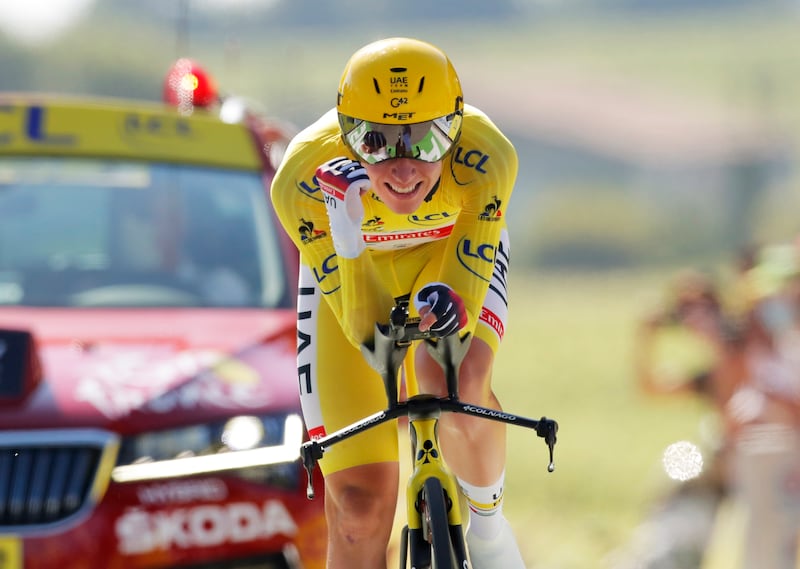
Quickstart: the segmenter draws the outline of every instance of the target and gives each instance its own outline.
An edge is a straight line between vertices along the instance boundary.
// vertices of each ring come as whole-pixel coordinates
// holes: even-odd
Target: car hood
[[[123,434],[185,423],[195,416],[205,420],[227,417],[237,413],[257,413],[298,408],[295,354],[295,312],[290,310],[204,309],[87,310],[36,308],[2,308],[0,312],[0,329],[23,330],[32,332],[41,369],[40,381],[21,399],[1,402],[0,411],[0,429],[18,428],[95,427],[115,430]]]

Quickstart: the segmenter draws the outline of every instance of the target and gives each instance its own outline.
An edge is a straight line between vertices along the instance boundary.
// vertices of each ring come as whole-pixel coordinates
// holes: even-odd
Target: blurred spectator
[[[741,373],[741,354],[743,338],[739,324],[724,311],[719,288],[708,275],[692,269],[686,269],[677,274],[671,283],[666,306],[644,317],[638,329],[635,359],[635,373],[638,387],[647,395],[698,396],[709,402],[717,423],[723,425],[718,440],[712,442],[712,459],[708,461],[700,475],[683,482],[661,502],[640,533],[636,559],[616,567],[643,569],[683,569],[701,567],[713,530],[718,508],[730,490],[728,459],[730,453],[729,422],[725,416],[728,403],[736,389]],[[680,370],[677,374],[673,365],[667,374],[657,364],[658,341],[662,330],[678,327],[703,346],[710,358],[701,370]]]
[[[744,362],[746,366],[741,383],[727,406],[735,441],[731,472],[738,502],[745,515],[746,523],[742,569],[796,569],[798,560],[798,533],[800,529],[800,258],[796,244],[765,247],[761,252],[757,263],[748,273],[754,297],[749,316]]]
[[[742,252],[735,281],[729,290],[720,291],[708,277],[693,271],[684,271],[676,278],[668,307],[646,317],[639,328],[636,368],[638,385],[648,394],[696,394],[708,399],[719,414],[723,427],[714,462],[701,477],[683,484],[667,499],[645,527],[661,542],[635,564],[624,567],[648,568],[761,569],[798,569],[798,536],[800,532],[800,248],[797,244],[772,245]],[[655,347],[659,330],[668,326],[679,326],[709,346],[712,359],[706,368],[688,377],[663,379],[655,363]],[[722,560],[704,550],[720,526],[743,534],[725,534],[723,549],[736,551],[736,561]],[[724,516],[741,517],[743,526],[731,523]],[[724,513],[720,516],[708,515],[712,508]],[[719,509],[723,499],[733,508]],[[672,529],[664,529],[665,523],[673,523]]]

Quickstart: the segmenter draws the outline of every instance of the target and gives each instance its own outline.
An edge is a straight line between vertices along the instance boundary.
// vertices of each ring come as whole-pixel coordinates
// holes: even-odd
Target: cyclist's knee
[[[398,483],[397,463],[380,463],[369,465],[362,465],[331,474],[326,479],[326,510],[330,526],[336,531],[344,535],[352,542],[376,537],[390,530],[393,522],[397,499]]]
[[[473,338],[467,353],[459,369],[459,397],[464,401],[479,405],[490,405],[494,399],[491,392],[491,383],[494,354],[492,348],[484,341],[478,338]],[[443,372],[440,365],[424,350],[417,350],[416,364],[417,378],[422,392],[430,393],[441,396],[446,395],[446,385]]]

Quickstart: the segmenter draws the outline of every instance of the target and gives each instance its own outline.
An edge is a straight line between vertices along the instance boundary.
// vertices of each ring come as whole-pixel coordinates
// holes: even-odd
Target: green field
[[[664,287],[665,276],[630,273],[557,275],[532,273],[511,279],[511,317],[496,367],[495,388],[506,410],[520,414],[553,416],[561,423],[556,451],[556,472],[546,472],[547,454],[543,442],[524,429],[510,429],[505,510],[518,531],[530,569],[600,569],[608,566],[603,559],[628,539],[632,531],[672,483],[659,465],[664,447],[681,439],[700,443],[700,423],[707,410],[699,401],[648,399],[637,392],[632,371],[632,354],[636,320]]]

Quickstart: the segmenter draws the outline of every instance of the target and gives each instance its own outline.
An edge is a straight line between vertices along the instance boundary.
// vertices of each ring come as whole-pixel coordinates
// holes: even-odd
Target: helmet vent
[[[373,81],[374,87],[377,93],[379,94],[381,93],[378,81],[376,78],[373,78]]]
[[[423,89],[425,80],[425,79],[424,75],[420,80],[419,86],[418,89],[418,93],[421,93]]]
[[[407,70],[407,68],[405,67],[393,67],[389,70],[393,73],[405,73]]]

